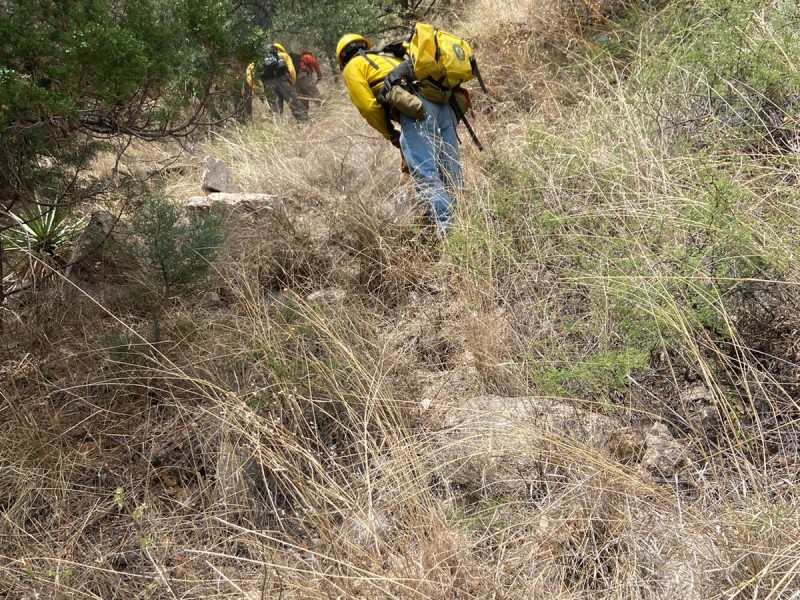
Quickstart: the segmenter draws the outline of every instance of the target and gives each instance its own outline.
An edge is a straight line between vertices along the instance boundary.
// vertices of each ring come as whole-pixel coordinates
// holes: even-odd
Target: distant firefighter
[[[297,81],[296,86],[299,98],[306,110],[308,110],[310,105],[310,101],[315,100],[318,104],[321,100],[321,95],[317,87],[317,83],[322,77],[322,72],[319,63],[312,53],[307,51],[304,51],[298,54],[294,53],[290,54],[296,70],[297,76]]]
[[[279,114],[283,112],[284,104],[288,104],[293,115],[298,121],[305,121],[308,117],[306,109],[300,101],[295,88],[296,78],[296,73],[291,59],[281,44],[275,43],[269,48],[263,62],[260,77],[266,94],[270,87],[274,89],[276,96],[276,100],[270,100],[270,104],[273,111]]]

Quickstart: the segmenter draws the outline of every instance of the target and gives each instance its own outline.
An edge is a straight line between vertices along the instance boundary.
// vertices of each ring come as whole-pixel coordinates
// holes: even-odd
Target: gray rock
[[[641,464],[642,469],[648,474],[658,479],[671,480],[684,471],[686,467],[690,465],[687,446],[674,439],[664,423],[655,423],[647,434],[645,442],[645,449]]]
[[[111,213],[107,211],[99,211],[92,213],[89,222],[74,247],[70,263],[73,264],[101,248],[106,242],[111,235],[116,222],[115,216]]]
[[[226,164],[222,161],[213,157],[207,157],[204,166],[202,188],[203,192],[207,194],[218,192],[227,193],[232,191],[232,178],[229,170]]]
[[[435,437],[438,465],[432,467],[440,478],[452,485],[480,488],[494,494],[508,494],[525,497],[528,493],[529,481],[536,478],[542,464],[558,462],[558,456],[577,445],[591,448],[602,455],[607,454],[612,432],[622,428],[617,419],[583,409],[576,405],[545,398],[527,397],[506,398],[497,396],[480,396],[464,402],[454,409],[450,408],[444,418],[443,426]]]
[[[190,214],[200,214],[214,208],[221,208],[227,212],[242,214],[258,215],[279,210],[284,206],[281,199],[274,195],[246,193],[240,194],[215,192],[204,196],[190,197],[185,206]]]
[[[88,223],[75,245],[65,275],[75,281],[86,283],[96,283],[100,281],[111,283],[122,278],[130,271],[136,267],[136,262],[127,250],[125,244],[127,233],[124,227],[113,214],[107,211],[97,211],[92,214]]]
[[[346,294],[345,290],[338,288],[327,288],[329,289],[318,290],[309,294],[306,299],[310,303],[329,305],[341,304],[346,299]]]

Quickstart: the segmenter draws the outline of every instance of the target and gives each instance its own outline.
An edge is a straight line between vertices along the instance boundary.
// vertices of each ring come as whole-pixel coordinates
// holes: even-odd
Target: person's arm
[[[317,75],[318,79],[322,77],[322,74],[319,62],[316,59],[313,55],[309,54],[307,56],[307,60],[312,69],[313,68]]]
[[[391,140],[392,136],[387,123],[386,114],[383,108],[376,99],[369,85],[369,79],[371,72],[371,68],[367,61],[361,57],[354,57],[347,65],[342,74],[343,79],[352,102],[366,121],[386,139]]]
[[[393,87],[404,81],[410,83],[414,81],[415,77],[413,67],[410,60],[405,60],[399,64],[387,74],[380,92],[377,99],[385,105],[388,94]]]

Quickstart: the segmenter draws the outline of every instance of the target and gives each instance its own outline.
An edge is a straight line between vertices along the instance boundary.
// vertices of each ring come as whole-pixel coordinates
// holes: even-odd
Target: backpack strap
[[[389,61],[389,59],[385,56],[383,52],[379,51],[366,51],[362,49],[358,51],[358,55],[363,56],[368,63],[373,69],[378,70],[378,66],[375,61],[370,58],[370,56],[380,58],[388,63],[393,69],[395,65]]]
[[[387,106],[379,102],[379,103],[383,109],[387,130],[390,132],[394,131],[394,125],[392,121],[390,108]],[[358,55],[362,56],[368,63],[371,67],[377,71],[379,67],[370,57],[366,51],[360,48]],[[376,52],[369,52],[373,56],[380,57],[389,62],[387,58]],[[371,87],[383,79],[372,82],[368,81],[368,85]],[[391,62],[389,66],[393,66]]]
[[[469,134],[479,151],[483,151],[483,146],[466,117],[455,98],[451,95],[449,102],[450,105],[454,111],[458,119],[463,122]]]
[[[360,49],[357,54],[358,55],[362,56],[368,62],[372,68],[377,70],[378,69],[378,65],[372,60],[370,58],[367,54],[367,53],[364,49]]]

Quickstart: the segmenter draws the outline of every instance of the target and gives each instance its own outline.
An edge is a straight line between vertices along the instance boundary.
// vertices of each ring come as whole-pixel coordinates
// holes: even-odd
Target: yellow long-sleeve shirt
[[[257,79],[255,75],[255,70],[256,66],[255,63],[249,63],[246,69],[245,76],[247,84],[254,93],[257,92],[258,86]]]
[[[395,57],[379,54],[358,54],[349,61],[343,71],[342,76],[352,102],[371,126],[383,135],[386,139],[390,138],[384,110],[376,100],[386,75],[402,61]],[[370,60],[374,65],[370,64]]]

